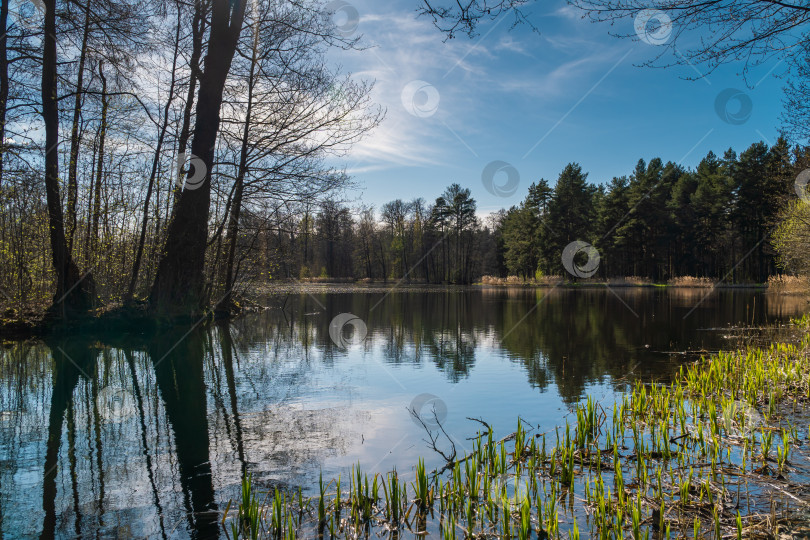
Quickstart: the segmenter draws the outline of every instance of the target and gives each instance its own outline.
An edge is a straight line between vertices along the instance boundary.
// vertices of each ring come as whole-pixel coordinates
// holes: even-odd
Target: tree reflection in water
[[[368,471],[415,462],[414,456],[427,452],[405,408],[414,396],[428,390],[448,401],[448,427],[460,437],[471,428],[456,408],[480,406],[495,420],[510,425],[527,407],[553,411],[579,400],[592,388],[622,388],[629,373],[644,380],[668,377],[681,358],[665,352],[729,347],[728,331],[709,330],[746,322],[756,325],[787,320],[805,308],[806,300],[745,291],[717,291],[686,317],[706,291],[618,289],[621,300],[605,290],[453,289],[440,291],[351,294],[325,293],[288,299],[284,310],[272,309],[225,324],[166,330],[154,334],[74,335],[4,345],[0,352],[0,512],[4,536],[218,537],[219,517],[229,498],[237,496],[241,476],[249,470],[263,487],[311,487],[323,467],[325,477],[359,460]],[[363,320],[369,331],[364,342],[346,351],[331,342],[328,323],[340,313],[353,313]]]

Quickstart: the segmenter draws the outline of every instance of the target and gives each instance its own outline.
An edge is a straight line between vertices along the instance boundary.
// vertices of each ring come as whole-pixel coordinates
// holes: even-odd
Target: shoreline
[[[557,288],[574,290],[583,289],[659,289],[704,290],[716,289],[729,290],[753,290],[783,294],[810,295],[810,290],[792,290],[786,291],[770,288],[767,283],[757,284],[719,284],[714,286],[646,283],[621,283],[598,281],[547,283],[526,282],[522,283],[489,283],[477,282],[469,284],[445,284],[425,283],[414,281],[399,283],[392,280],[387,282],[383,281],[366,282],[358,281],[303,281],[296,280],[279,282],[271,286],[265,285],[257,287],[254,291],[257,295],[271,295],[298,292],[304,293],[308,290],[329,290],[337,292],[352,292],[389,291],[394,289],[434,291],[451,290],[514,289],[552,289]]]
[[[549,283],[526,282],[520,283],[476,283],[465,285],[385,281],[366,282],[362,281],[290,280],[255,287],[241,300],[245,305],[237,311],[226,314],[209,311],[199,316],[172,320],[162,319],[148,314],[146,303],[137,303],[130,306],[110,306],[98,309],[91,313],[79,314],[63,319],[54,317],[45,310],[38,312],[29,311],[22,317],[10,317],[7,312],[0,319],[0,340],[22,340],[78,330],[92,332],[122,331],[127,332],[140,331],[186,324],[198,324],[213,320],[235,320],[245,314],[270,308],[261,299],[298,294],[327,293],[349,294],[354,293],[389,293],[395,290],[403,292],[429,292],[501,290],[607,290],[622,289],[698,291],[727,290],[751,290],[782,295],[808,296],[810,291],[773,289],[766,284],[721,284],[711,287],[699,285],[636,283],[615,283],[594,281]]]

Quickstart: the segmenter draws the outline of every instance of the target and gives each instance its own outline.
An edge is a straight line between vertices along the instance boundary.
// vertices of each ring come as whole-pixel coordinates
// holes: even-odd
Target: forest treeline
[[[394,200],[377,209],[348,207],[330,199],[305,214],[298,224],[298,232],[277,237],[278,277],[370,278],[374,280],[405,279],[435,283],[470,283],[485,275],[504,277],[512,275],[528,278],[567,274],[562,265],[562,250],[574,240],[589,242],[599,250],[601,260],[596,278],[635,276],[661,282],[686,275],[746,283],[766,281],[769,276],[792,268],[780,268],[772,237],[788,202],[795,199],[795,178],[808,161],[807,149],[791,148],[782,137],[771,147],[759,141],[739,154],[730,149],[721,157],[710,152],[693,171],[656,157],[648,163],[641,159],[629,175],[598,183],[588,183],[588,175],[577,163],[568,164],[555,181],[541,179],[529,186],[527,195],[520,204],[479,219],[470,190],[454,183],[432,203],[420,198],[410,201]]]
[[[384,112],[370,100],[373,83],[342,72],[327,62],[329,50],[362,47],[351,24],[338,23],[329,5],[317,0],[253,2],[225,0],[46,0],[16,4],[0,1],[0,305],[11,314],[34,309],[62,316],[106,306],[141,304],[157,316],[195,316],[210,308],[230,312],[236,294],[269,280],[314,277],[470,283],[485,275],[531,277],[563,273],[560,252],[572,240],[590,241],[602,254],[599,277],[632,275],[661,280],[683,275],[726,277],[734,282],[762,281],[778,269],[769,237],[806,155],[780,139],[772,148],[758,142],[740,154],[708,155],[694,171],[657,159],[639,163],[627,177],[590,183],[578,164],[568,165],[555,182],[537,180],[521,205],[481,218],[466,181],[454,182],[435,200],[392,201],[376,209],[345,204],[352,181],[335,162],[383,120]]]

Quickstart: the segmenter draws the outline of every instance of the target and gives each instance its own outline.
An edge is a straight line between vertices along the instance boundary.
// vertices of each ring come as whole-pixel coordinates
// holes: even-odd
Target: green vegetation
[[[807,201],[800,199],[792,202],[782,212],[782,219],[774,235],[774,244],[779,254],[781,265],[803,275],[810,275],[810,257],[808,257],[808,244],[810,240],[810,205]]]
[[[626,281],[668,283],[690,275],[713,284],[723,278],[726,283],[763,283],[782,269],[792,274],[807,273],[807,204],[795,201],[794,180],[808,162],[805,149],[791,149],[782,138],[771,147],[757,142],[740,154],[728,150],[721,158],[710,152],[694,171],[657,158],[639,161],[629,176],[592,181],[577,163],[567,165],[554,185],[543,179],[529,186],[527,196],[519,205],[493,213],[483,221],[476,216],[476,202],[470,190],[454,183],[431,203],[421,198],[391,201],[379,209],[350,207],[329,198],[259,224],[254,242],[239,242],[232,254],[229,241],[211,244],[223,252],[206,263],[206,276],[224,276],[231,256],[238,262],[230,279],[241,282],[239,295],[272,278],[332,280],[411,280],[430,283],[472,283],[484,276],[547,281],[569,276],[561,266],[561,250],[574,239],[592,243],[601,254],[601,263],[593,279],[602,280],[619,276]],[[47,221],[38,211],[20,207],[12,215],[30,217],[16,220],[12,228],[0,228],[0,309],[11,320],[27,312],[41,312],[51,299],[52,275],[47,258],[33,255],[45,252]],[[102,238],[99,251],[81,255],[97,263],[93,279],[100,302],[109,306],[120,305],[129,284],[131,244]],[[148,243],[134,297],[145,298],[149,286],[145,271],[154,271],[161,250]],[[125,225],[110,218],[102,215],[105,229],[118,231]],[[214,282],[210,298],[220,298],[230,288]],[[778,228],[773,247],[769,236],[783,218],[789,218]],[[259,246],[266,246],[269,259],[260,254]],[[14,207],[13,195],[0,193]],[[238,297],[228,301],[238,309]]]
[[[671,384],[640,384],[608,409],[591,399],[577,405],[566,424],[546,433],[535,433],[518,421],[515,432],[497,441],[491,429],[475,438],[472,452],[429,474],[422,460],[417,464],[413,483],[405,482],[396,471],[370,477],[353,467],[348,493],[342,493],[340,478],[321,488],[313,499],[276,492],[256,508],[252,487],[244,487],[237,517],[226,511],[222,523],[250,524],[240,534],[272,538],[312,537],[316,533],[341,538],[353,538],[370,532],[405,531],[439,533],[442,538],[494,537],[499,538],[676,538],[739,538],[771,535],[790,518],[796,500],[794,475],[805,481],[793,463],[808,441],[807,419],[803,415],[810,393],[810,318],[798,321],[804,332],[801,342],[722,353],[681,368]],[[247,517],[259,514],[259,523]]]
[[[486,275],[492,278],[547,281],[559,276],[570,277],[561,264],[561,252],[571,241],[580,240],[593,244],[601,254],[601,263],[593,279],[621,277],[643,282],[672,283],[689,275],[712,284],[724,278],[727,283],[763,283],[781,270],[770,237],[790,199],[795,199],[794,182],[799,172],[808,165],[805,148],[791,149],[784,138],[770,146],[758,141],[739,154],[729,149],[720,157],[710,152],[693,171],[657,157],[647,162],[639,160],[626,177],[591,179],[578,163],[567,164],[555,181],[541,179],[527,187],[525,198],[520,204],[493,213],[483,220],[476,218],[476,202],[470,190],[453,183],[433,202],[419,197],[410,201],[392,200],[376,211],[367,207],[354,209],[331,200],[313,207],[300,220],[284,226],[294,233],[269,237],[268,241],[281,254],[279,275],[310,277],[310,268],[325,268],[330,279],[398,280],[403,279],[432,283],[471,283]],[[785,271],[796,273],[799,265],[781,265]]]
[[[508,274],[531,278],[538,269],[545,275],[564,275],[559,255],[565,246],[575,240],[589,241],[600,251],[602,260],[597,277],[636,276],[663,283],[681,276],[725,278],[730,282],[764,282],[777,271],[775,256],[767,239],[778,221],[780,210],[794,194],[794,179],[806,164],[806,156],[799,150],[791,151],[786,141],[780,138],[773,147],[757,142],[738,155],[729,149],[721,158],[710,152],[693,171],[655,157],[647,163],[640,159],[631,175],[591,184],[578,164],[569,164],[561,173],[553,190],[545,179],[532,184],[524,201],[501,215],[496,231],[503,244],[503,261]]]

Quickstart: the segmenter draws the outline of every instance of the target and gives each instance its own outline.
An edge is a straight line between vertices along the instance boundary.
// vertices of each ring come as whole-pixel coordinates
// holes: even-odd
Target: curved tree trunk
[[[89,260],[95,261],[95,253],[98,248],[98,244],[100,220],[102,214],[101,205],[101,189],[104,177],[104,166],[106,137],[108,128],[107,121],[109,102],[107,95],[107,82],[103,72],[103,65],[100,61],[99,66],[99,75],[102,82],[102,110],[98,138],[97,163],[95,173],[95,181],[92,217],[90,221],[90,247]]]
[[[190,74],[187,96],[185,103],[182,126],[178,140],[178,154],[184,154],[186,150],[191,131],[191,119],[197,83],[200,77],[200,59],[202,54],[203,38],[205,31],[205,6],[203,0],[195,0],[195,10],[192,25],[192,50],[189,62]],[[175,203],[180,193],[179,188],[173,190],[174,195],[173,199]],[[176,177],[172,181],[179,182],[180,178]]]
[[[56,9],[56,0],[43,0],[45,12],[44,23],[42,76],[42,112],[45,129],[45,181],[52,260],[56,276],[57,286],[51,311],[65,317],[70,311],[83,311],[93,307],[95,300],[95,286],[93,278],[89,272],[81,276],[69,250],[66,242],[60,193],[58,144],[59,140],[59,121],[57,87]]]
[[[84,72],[87,55],[87,43],[90,32],[90,15],[91,11],[90,0],[85,3],[85,16],[79,62],[77,69],[76,95],[75,96],[70,141],[70,150],[68,168],[67,197],[67,211],[66,211],[68,227],[67,235],[68,249],[72,250],[77,222],[78,182],[77,176],[80,139],[80,125],[83,91],[83,82]]]
[[[170,317],[196,316],[202,311],[205,297],[204,270],[207,241],[212,169],[214,161],[214,152],[220,121],[220,111],[225,83],[237,45],[244,17],[246,1],[214,0],[213,5],[210,36],[204,71],[201,77],[196,112],[196,120],[191,153],[201,160],[206,169],[201,185],[181,191],[169,228],[162,258],[160,262],[150,296],[150,307],[154,314]]]

